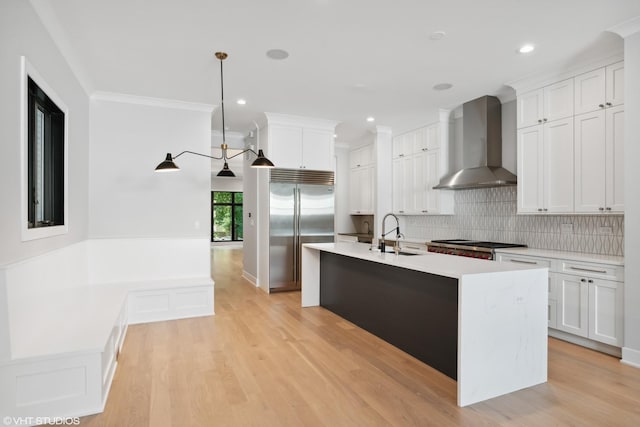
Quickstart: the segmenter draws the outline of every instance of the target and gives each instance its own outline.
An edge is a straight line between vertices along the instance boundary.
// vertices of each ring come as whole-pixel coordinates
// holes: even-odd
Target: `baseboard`
[[[619,358],[621,357],[622,353],[620,348],[588,339],[558,330],[549,328],[548,331],[548,335],[552,337],[578,345],[613,356]]]
[[[628,365],[633,367],[640,368],[640,351],[626,347],[622,347],[622,358],[621,363]]]
[[[214,315],[214,298],[212,285],[199,286],[139,291],[130,291],[128,299],[128,324],[134,324],[145,323]]]
[[[242,275],[243,278],[248,281],[252,284],[257,287],[257,278],[249,273],[245,270],[243,270]]]

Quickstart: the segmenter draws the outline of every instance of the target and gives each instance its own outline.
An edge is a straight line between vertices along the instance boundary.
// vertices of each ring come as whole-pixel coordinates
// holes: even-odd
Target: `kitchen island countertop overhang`
[[[454,380],[457,376],[457,401],[459,406],[464,406],[545,382],[547,378],[547,317],[548,269],[431,253],[412,256],[405,256],[371,250],[368,244],[340,242],[302,245],[302,303],[304,307],[321,305],[321,262],[325,262],[324,272],[331,271],[330,260],[340,259],[342,263],[364,264],[365,268],[360,267],[362,279],[359,292],[374,293],[380,291],[378,277],[367,276],[366,262],[377,263],[376,269],[388,267],[394,271],[388,278],[403,272],[397,268],[425,274],[411,286],[426,286],[437,276],[448,278],[450,283],[457,284],[457,323],[452,330],[457,330],[457,345],[454,353],[457,357]],[[341,283],[339,275],[331,278],[331,286],[340,293],[340,286],[350,286],[348,282]],[[384,280],[385,293],[397,285],[400,293],[404,286],[403,279],[396,281],[396,285]],[[372,295],[363,295],[363,301],[373,301]],[[330,255],[321,260],[323,252]]]

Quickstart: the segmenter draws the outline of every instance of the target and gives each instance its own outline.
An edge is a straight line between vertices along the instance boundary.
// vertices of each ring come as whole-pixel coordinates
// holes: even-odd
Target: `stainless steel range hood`
[[[434,189],[448,189],[452,190],[506,186],[512,186],[517,184],[517,179],[515,175],[502,167],[501,105],[497,98],[490,96],[485,96],[463,104],[463,144],[462,151],[463,169],[444,177]]]

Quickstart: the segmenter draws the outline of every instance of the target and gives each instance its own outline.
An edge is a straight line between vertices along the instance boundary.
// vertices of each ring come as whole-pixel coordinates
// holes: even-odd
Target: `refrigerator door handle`
[[[295,244],[296,257],[295,270],[295,282],[299,284],[301,276],[300,269],[301,247],[301,240],[302,240],[300,224],[301,212],[301,192],[300,188],[297,188],[296,204],[295,211],[296,233],[296,238],[297,240]]]
[[[294,282],[297,282],[297,277],[298,245],[298,224],[297,220],[298,210],[298,202],[297,189],[295,186],[293,189],[294,212],[293,225],[293,252],[292,277]]]

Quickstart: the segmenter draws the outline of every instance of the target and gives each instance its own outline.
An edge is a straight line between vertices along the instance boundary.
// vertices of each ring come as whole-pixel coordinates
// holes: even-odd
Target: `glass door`
[[[211,239],[212,242],[230,241],[243,241],[243,192],[212,191],[211,200],[212,200]]]

